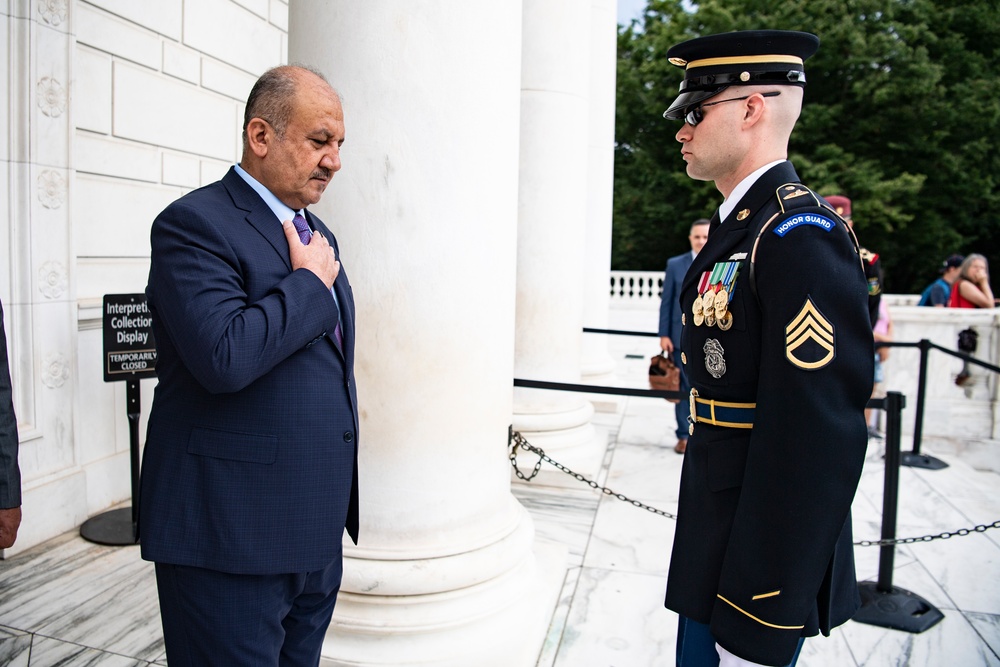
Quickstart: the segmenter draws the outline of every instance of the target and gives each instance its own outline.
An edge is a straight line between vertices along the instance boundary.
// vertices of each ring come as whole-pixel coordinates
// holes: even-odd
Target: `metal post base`
[[[81,525],[80,533],[83,538],[94,543],[113,546],[132,545],[137,543],[134,537],[132,518],[132,507],[128,507],[108,511],[90,518]]]
[[[852,620],[862,623],[904,631],[917,634],[929,629],[944,618],[944,614],[920,596],[906,590],[893,586],[888,594],[877,589],[877,582],[859,582],[862,603],[861,607]]]
[[[932,456],[921,454],[915,454],[912,452],[904,452],[901,456],[901,465],[903,465],[933,470],[941,470],[950,466],[943,461]]]

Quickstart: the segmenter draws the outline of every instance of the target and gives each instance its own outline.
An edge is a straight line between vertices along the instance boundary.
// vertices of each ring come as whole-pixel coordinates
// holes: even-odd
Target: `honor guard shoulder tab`
[[[843,225],[848,232],[856,251],[860,249],[857,240],[844,219],[818,195],[801,183],[786,183],[775,190],[779,211],[763,222],[757,230],[749,261],[748,279],[750,290],[759,301],[756,284],[755,265],[756,252],[762,236],[769,229],[782,238],[797,227],[805,225],[817,226],[829,232],[836,226]],[[798,209],[814,209],[811,213],[804,212],[795,214]],[[782,222],[771,227],[773,222],[780,217]],[[825,217],[828,212],[833,219]]]

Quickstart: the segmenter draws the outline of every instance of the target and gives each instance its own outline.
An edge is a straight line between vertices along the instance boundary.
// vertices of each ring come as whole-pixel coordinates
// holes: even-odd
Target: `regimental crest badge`
[[[724,349],[718,340],[709,338],[704,344],[703,351],[705,354],[705,367],[712,377],[718,379],[722,377],[726,372],[726,365],[724,357]]]
[[[833,324],[821,313],[808,296],[801,309],[786,327],[786,358],[795,366],[804,370],[818,370],[828,365],[835,358],[835,332]]]

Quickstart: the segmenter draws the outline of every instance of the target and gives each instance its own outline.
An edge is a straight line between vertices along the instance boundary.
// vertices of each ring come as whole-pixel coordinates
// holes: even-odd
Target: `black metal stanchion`
[[[862,606],[852,619],[862,623],[920,634],[939,622],[944,616],[942,612],[918,595],[892,585],[895,544],[887,544],[880,547],[879,573],[877,582],[859,582]],[[900,456],[901,413],[905,403],[905,397],[897,392],[889,392],[886,397],[886,447],[881,540],[895,540],[897,514]]]
[[[926,339],[921,339],[918,344],[920,356],[918,379],[916,412],[914,425],[913,448],[911,452],[902,453],[901,464],[912,467],[918,467],[933,470],[938,470],[948,467],[948,464],[935,457],[920,453],[925,402],[928,353],[931,347],[930,341]]]
[[[144,293],[104,294],[102,331],[103,343],[103,374],[105,382],[126,381],[126,404],[129,429],[132,507],[104,512],[85,521],[80,528],[81,536],[91,542],[115,546],[137,544],[136,531],[138,520],[138,500],[140,465],[139,422],[141,410],[140,391],[140,379],[155,378],[156,349],[152,329],[152,320]]]
[[[132,503],[131,507],[111,510],[90,518],[81,525],[80,533],[83,538],[95,543],[116,546],[136,544],[135,531],[137,523],[137,505],[140,463],[139,456],[140,380],[130,378],[126,383],[127,414],[129,425],[131,480]]]

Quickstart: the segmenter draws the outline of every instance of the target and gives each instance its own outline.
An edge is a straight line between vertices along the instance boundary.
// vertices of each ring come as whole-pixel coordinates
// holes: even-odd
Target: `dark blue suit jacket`
[[[339,314],[328,289],[316,275],[305,269],[292,271],[284,233],[272,210],[232,168],[222,180],[192,192],[168,206],[154,221],[151,233],[151,265],[147,292],[158,353],[156,387],[142,462],[139,529],[143,559],[244,574],[270,574],[312,571],[328,566],[339,553],[344,528],[357,541],[358,522],[357,455],[358,416],[354,375],[354,301],[343,265],[334,286],[342,315],[343,353],[332,339]],[[307,212],[308,222],[337,248],[333,233],[318,219]]]
[[[679,299],[681,286],[685,275],[693,260],[692,253],[688,252],[673,257],[668,260],[666,267],[661,299],[659,325],[659,337],[670,337],[674,344],[675,348],[679,348],[682,323]]]
[[[17,422],[13,407],[11,379],[10,375],[5,331],[3,325],[3,308],[0,302],[0,509],[9,509],[21,506],[21,494],[20,473],[18,463],[18,439]]]

